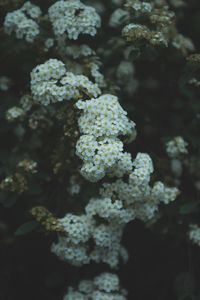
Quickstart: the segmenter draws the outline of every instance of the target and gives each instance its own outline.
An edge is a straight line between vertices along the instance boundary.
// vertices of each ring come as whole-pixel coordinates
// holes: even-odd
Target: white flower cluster
[[[180,157],[183,154],[187,154],[188,152],[187,148],[188,144],[181,136],[178,136],[174,138],[173,139],[166,143],[166,151],[169,157],[174,158]]]
[[[128,21],[129,17],[129,13],[126,11],[120,8],[116,9],[111,15],[109,21],[109,26],[115,28],[116,28],[122,25],[123,23],[124,25],[124,22]]]
[[[19,106],[14,106],[10,108],[7,110],[5,115],[6,119],[10,122],[12,122],[18,119],[23,119],[24,116],[25,118],[26,113],[30,110],[33,104],[33,102],[31,96],[27,94],[26,94],[22,96],[20,100]]]
[[[134,65],[129,62],[125,60],[122,60],[118,66],[116,72],[116,76],[118,85],[122,88],[123,88],[124,92],[128,94],[129,96],[133,95],[137,88],[138,84],[137,80],[134,77],[134,71],[135,73]]]
[[[28,112],[32,107],[34,103],[33,104],[33,100],[31,96],[32,95],[26,94],[25,94],[21,97],[20,102],[20,107],[25,111],[23,112]]]
[[[7,91],[8,91],[11,85],[11,79],[6,76],[0,76],[0,91],[6,92]]]
[[[69,184],[68,191],[71,195],[75,195],[80,193],[81,187],[79,183],[77,181],[75,176],[71,176],[70,181],[69,179]]]
[[[121,61],[117,68],[116,75],[119,82],[121,81],[124,85],[127,81],[129,81],[131,77],[132,79],[135,71],[134,66],[134,65],[129,62],[129,61],[124,60],[122,61]]]
[[[133,138],[135,137],[135,124],[127,118],[127,114],[120,105],[116,96],[110,95],[103,95],[98,98],[85,101],[79,100],[76,105],[79,109],[83,111],[78,121],[80,132],[83,134],[78,141],[76,147],[76,154],[84,161],[81,170],[82,175],[87,179],[92,182],[98,181],[105,176],[105,174],[110,172],[120,177],[132,170],[132,165],[131,156],[127,153],[123,151],[123,143],[118,138],[118,136],[127,135]]]
[[[200,87],[200,81],[196,78],[191,78],[188,82],[188,83],[197,87]]]
[[[116,222],[120,224],[125,224],[136,218],[144,221],[148,221],[154,217],[158,210],[158,205],[161,203],[167,204],[172,201],[174,201],[179,192],[177,188],[166,187],[163,183],[159,181],[155,183],[151,188],[149,184],[150,180],[150,176],[153,171],[153,167],[151,159],[147,154],[142,153],[138,153],[134,162],[135,169],[133,171],[129,176],[128,184],[120,179],[113,183],[105,183],[101,189],[100,193],[103,198],[108,198],[115,202],[119,204],[119,211],[113,214],[109,214],[109,208],[107,208],[105,217]],[[103,217],[102,212],[99,216]]]
[[[105,82],[104,76],[102,74],[99,69],[100,69],[100,66],[98,64],[91,62],[93,63],[90,63],[91,74],[95,81],[98,85],[100,87],[105,87],[106,83]]]
[[[46,52],[47,51],[54,46],[54,39],[52,38],[47,38],[44,43],[45,47]]]
[[[70,243],[76,244],[83,243],[89,240],[90,236],[94,226],[94,221],[90,218],[84,215],[80,216],[77,216],[69,213],[67,214],[66,214],[64,218],[60,219],[59,222],[64,229],[67,235],[67,242]]]
[[[59,223],[64,229],[64,234],[58,238],[58,243],[52,245],[52,252],[56,254],[61,259],[68,262],[73,265],[78,266],[89,263],[93,261],[97,263],[102,262],[109,264],[111,268],[116,268],[120,258],[124,261],[127,261],[128,257],[126,250],[122,247],[121,242],[123,227],[116,224],[100,224],[95,220],[95,216],[91,214],[91,209],[92,201],[99,203],[99,201],[103,203],[105,208],[107,203],[102,199],[92,199],[86,208],[86,214],[79,216],[68,214],[63,218],[59,219]],[[93,242],[93,246],[89,245],[92,240]],[[116,206],[115,210],[117,210]]]
[[[64,218],[59,220],[60,225],[64,228],[65,232],[65,236],[59,237],[58,243],[52,245],[52,251],[59,257],[63,260],[70,262],[73,265],[78,266],[89,263],[90,259],[87,253],[87,247],[84,243],[88,242],[91,237],[92,231],[94,227],[94,220],[84,215],[78,216],[71,214],[67,214]]]
[[[143,25],[132,23],[127,24],[124,28],[123,27],[122,33],[124,36],[128,35],[131,31],[136,30],[141,30],[141,32],[148,29],[147,28],[147,27]]]
[[[100,90],[97,84],[91,82],[86,76],[80,75],[75,75],[71,72],[67,72],[65,65],[60,61],[56,59],[50,59],[44,63],[39,65],[32,70],[31,75],[31,89],[34,100],[39,102],[44,105],[47,105],[51,103],[59,102],[64,100],[79,99],[85,94],[91,97],[96,97],[100,94]]]
[[[166,39],[165,35],[160,31],[156,31],[150,30],[147,26],[133,23],[130,23],[124,27],[122,31],[122,35],[128,40],[126,41],[135,41],[146,40],[151,44],[155,46],[162,45],[166,46],[168,45],[168,41]]]
[[[101,189],[99,198],[91,198],[85,208],[85,214],[81,216],[67,214],[64,218],[59,220],[60,224],[64,229],[64,235],[60,237],[58,243],[52,246],[52,251],[62,259],[74,265],[78,265],[87,264],[92,261],[98,262],[104,262],[114,269],[118,266],[120,258],[124,261],[128,261],[128,255],[125,248],[121,244],[123,230],[125,225],[136,218],[146,222],[153,219],[158,211],[158,207],[160,203],[168,204],[169,202],[174,201],[179,192],[177,188],[166,187],[162,182],[156,182],[151,188],[149,184],[150,180],[150,176],[153,171],[153,165],[151,159],[147,154],[139,153],[134,162],[134,170],[130,173],[128,183],[120,179],[113,183],[104,183]],[[93,246],[89,246],[91,241]]]
[[[59,54],[67,59],[74,69],[74,73],[69,72],[65,64],[57,59],[50,59],[34,68],[31,73],[31,88],[32,96],[26,95],[20,99],[20,107],[13,107],[7,111],[6,116],[9,121],[21,118],[38,102],[44,105],[32,113],[29,119],[29,128],[36,129],[41,122],[46,121],[45,112],[49,109],[44,107],[52,103],[61,102],[65,100],[75,100],[79,115],[78,124],[80,131],[80,136],[76,144],[76,154],[82,160],[81,173],[85,179],[91,182],[97,182],[105,176],[117,177],[117,179],[102,184],[98,196],[90,199],[81,215],[67,213],[64,217],[57,220],[61,232],[58,235],[58,241],[52,245],[52,252],[65,261],[75,266],[80,266],[91,262],[108,264],[112,268],[117,268],[120,261],[126,262],[128,258],[128,253],[121,243],[124,229],[128,222],[137,219],[147,222],[156,217],[160,203],[167,204],[174,201],[179,192],[177,188],[166,187],[160,180],[151,185],[151,175],[154,169],[152,161],[149,155],[144,153],[138,153],[134,161],[130,153],[124,151],[123,139],[128,142],[134,140],[136,136],[135,123],[127,118],[127,113],[121,106],[116,96],[109,94],[102,94],[100,89],[106,86],[104,77],[100,71],[100,64],[95,52],[88,46],[84,44],[74,45],[66,44],[66,37],[70,40],[76,40],[83,34],[94,36],[101,24],[100,18],[94,8],[86,5],[77,0],[59,0],[48,9],[48,15],[56,38],[47,38],[43,44],[47,52],[56,43]],[[108,273],[103,273],[92,281],[82,281],[76,290],[69,288],[64,300],[126,300],[126,293],[120,286],[118,276]],[[41,14],[40,8],[26,1],[22,8],[7,14],[4,24],[5,30],[9,35],[15,31],[17,38],[24,38],[31,43],[39,34],[39,28],[37,20]],[[131,23],[124,27],[123,34],[128,40],[136,40],[147,39],[152,45],[166,44],[165,36],[162,31],[154,31],[143,25]],[[130,6],[135,12],[135,15],[148,14],[152,8],[151,3],[137,0],[128,0],[128,11],[118,8],[111,16],[109,23],[111,27],[117,28],[130,18],[129,10]],[[127,57],[124,53],[124,58],[118,66],[114,75],[117,81],[116,85],[123,86],[123,91],[129,91],[131,95],[135,89],[134,70],[133,65],[126,61]],[[167,143],[167,152],[170,157],[177,159],[180,154],[187,153],[187,144],[180,136]],[[25,159],[17,165],[27,172],[36,173],[37,162]],[[75,176],[71,176],[68,191],[71,196],[78,194],[81,187]],[[190,230],[190,239],[200,245],[200,228],[195,225]],[[79,74],[85,69],[95,81],[90,81],[88,77]],[[74,63],[72,59],[85,58],[83,68],[79,61]],[[112,5],[118,6],[121,0],[112,0]],[[176,160],[173,167],[180,173],[179,166]]]
[[[189,52],[193,52],[195,51],[195,47],[191,39],[186,37],[181,34],[177,34],[175,38],[173,39],[172,46],[177,49],[179,50],[183,49],[181,50],[186,53],[189,51]]]
[[[128,0],[126,4],[127,7],[131,7],[135,12],[136,14],[139,13],[147,14],[151,13],[151,12],[153,8],[152,4],[148,2],[142,2],[138,0]]]
[[[19,118],[21,118],[24,114],[23,108],[22,110],[20,107],[18,107],[15,106],[7,110],[6,115],[6,119],[10,122],[11,122]]]
[[[65,53],[69,56],[74,58],[72,59],[76,59],[82,57],[86,57],[91,56],[95,54],[95,51],[88,46],[89,45],[83,44],[81,45],[77,45],[65,46]]]
[[[28,1],[24,3],[24,5],[19,9],[14,11],[7,14],[5,18],[4,23],[5,32],[9,34],[13,32],[17,33],[16,34],[16,37],[19,39],[25,38],[26,41],[32,43],[39,34],[39,27],[37,23],[37,20],[41,14],[41,11],[39,7],[35,5]]]
[[[121,288],[118,276],[112,273],[103,273],[100,275],[95,277],[93,281],[91,280],[84,280],[79,283],[78,288],[76,291],[73,287],[69,287],[67,293],[64,298],[63,300],[126,300],[127,291],[126,290]]]
[[[34,174],[37,173],[37,169],[38,165],[37,162],[30,159],[24,159],[20,161],[19,162],[17,165],[17,167],[23,169],[25,172]]]
[[[177,178],[181,177],[183,170],[182,161],[180,159],[176,158],[172,158],[171,161],[171,169],[175,177]],[[177,183],[179,183],[178,181]]]
[[[97,30],[101,24],[101,20],[99,15],[98,15],[93,7],[87,6],[80,2],[80,0],[62,0],[57,2],[50,7],[48,11],[49,18],[52,24],[55,35],[58,39],[63,36],[67,35],[69,39],[77,40],[80,34],[87,34],[93,36],[96,34]]]
[[[115,137],[121,135],[132,135],[133,131],[135,132],[135,123],[127,118],[127,112],[123,110],[119,102],[117,97],[109,94],[105,94],[96,99],[92,99],[85,101],[78,101],[76,105],[79,109],[83,111],[78,121],[80,130],[81,133],[89,135],[92,135],[97,138],[102,137]]]
[[[194,224],[192,225],[190,225],[189,236],[189,238],[191,241],[199,246],[200,246],[200,227]]]

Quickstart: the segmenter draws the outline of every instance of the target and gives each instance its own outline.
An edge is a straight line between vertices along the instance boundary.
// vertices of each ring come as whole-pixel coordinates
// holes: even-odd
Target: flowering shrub
[[[198,7],[198,1],[170,0],[114,0],[110,1],[96,0],[25,1],[17,0],[0,2],[2,26],[0,33],[2,42],[0,46],[2,68],[0,76],[2,150],[0,150],[0,199],[3,215],[0,222],[3,250],[13,248],[13,255],[20,253],[21,247],[32,239],[36,251],[46,245],[41,259],[50,258],[44,263],[46,291],[33,293],[28,299],[105,300],[146,299],[149,294],[143,282],[144,291],[137,292],[127,275],[136,265],[141,254],[133,249],[141,244],[137,236],[143,237],[148,232],[150,245],[154,237],[160,242],[164,240],[179,250],[191,248],[190,252],[197,251],[195,258],[199,256],[200,234],[199,213],[200,167],[198,128],[200,124],[199,87],[200,54],[196,24],[192,17],[192,11]],[[182,265],[174,272],[170,295],[168,286],[154,291],[153,299],[175,299],[199,299],[200,291],[194,284],[199,275],[197,271],[193,272]],[[2,287],[2,299],[16,299],[12,294],[8,295],[7,290]],[[37,254],[32,251],[27,259],[37,261]],[[23,261],[15,270],[24,270]],[[66,272],[73,277],[67,280]],[[188,17],[191,24],[187,29]],[[146,256],[149,250],[145,246]],[[127,267],[127,274],[122,274]],[[19,292],[17,297],[23,299]],[[47,291],[54,288],[53,293]]]

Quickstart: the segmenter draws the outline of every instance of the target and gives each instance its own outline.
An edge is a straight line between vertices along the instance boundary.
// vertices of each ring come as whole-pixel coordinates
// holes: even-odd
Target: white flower
[[[119,284],[119,278],[114,274],[108,273],[104,273],[94,279],[94,285],[100,290],[104,291],[108,293],[111,292],[118,291],[120,287]]]
[[[64,218],[60,219],[59,218],[59,223],[65,231],[67,236],[68,241],[77,244],[88,241],[91,235],[93,228],[94,223],[92,219],[84,215],[80,216],[77,216],[70,213],[66,214]]]
[[[82,94],[90,95],[92,97],[96,97],[100,94],[100,90],[98,86],[90,81],[86,76],[80,75],[74,75],[73,73],[67,72],[66,66],[60,61],[56,59],[50,59],[44,63],[37,66],[32,70],[31,75],[31,89],[34,100],[39,102],[44,105],[48,105],[48,104],[62,101],[67,100],[78,99],[82,97]]]
[[[11,85],[11,79],[6,76],[0,76],[0,91],[4,91],[2,92],[8,91]]]
[[[200,246],[200,228],[199,226],[195,224],[191,224],[190,227],[189,233],[189,237],[191,241],[199,246]]]
[[[128,12],[120,8],[117,9],[112,13],[110,17],[109,24],[111,27],[116,28],[120,26],[126,22],[128,20],[129,16]]]
[[[75,266],[80,266],[83,264],[87,264],[90,262],[90,258],[87,253],[87,247],[75,244],[70,243],[68,239],[65,237],[59,237],[58,242],[59,243],[54,243],[51,248],[52,252],[56,254],[59,258],[70,263]]]
[[[98,276],[95,277],[94,280],[84,280],[79,283],[78,288],[76,291],[73,287],[69,287],[67,293],[64,298],[63,300],[126,300],[126,297],[127,291],[121,288],[120,285],[118,276],[112,273],[103,273]]]
[[[24,115],[24,110],[19,107],[13,107],[9,109],[8,109],[6,113],[6,119],[11,122],[12,121],[21,117]]]
[[[65,47],[65,51],[67,55],[74,58],[75,59],[82,57],[86,57],[91,56],[95,54],[95,51],[91,49],[88,45],[84,44],[80,45],[81,46],[77,45],[73,45],[67,46]]]
[[[87,6],[80,2],[80,0],[72,0],[74,1],[67,0],[65,1],[61,0],[52,5],[48,10],[48,14],[53,27],[54,32],[57,38],[61,37],[66,34],[68,38],[74,40],[78,39],[80,34],[88,34],[94,36],[101,24],[100,18],[93,7]]]
[[[26,41],[32,43],[39,34],[39,27],[37,23],[37,18],[41,15],[41,11],[39,7],[35,5],[31,4],[28,0],[28,2],[25,2],[23,6],[19,9],[12,12],[8,13],[7,14],[4,21],[4,28],[6,33],[10,34],[14,31],[16,33],[16,37],[19,39],[25,38]]]
[[[79,119],[79,125],[81,133],[85,134],[89,134],[93,135],[97,137],[104,136],[111,137],[109,136],[127,135],[131,134],[135,129],[135,124],[127,118],[127,113],[123,110],[118,101],[118,98],[115,96],[107,94],[108,95],[103,95],[98,98],[85,101],[78,101],[76,105],[80,109],[84,111]]]
[[[169,156],[169,157],[173,158],[178,157],[183,154],[187,154],[188,153],[187,146],[188,148],[188,143],[180,136],[178,136],[174,138],[173,139],[166,143],[166,151]]]

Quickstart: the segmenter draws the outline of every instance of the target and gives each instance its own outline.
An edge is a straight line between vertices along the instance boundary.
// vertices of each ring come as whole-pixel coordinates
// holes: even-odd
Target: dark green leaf
[[[15,236],[22,236],[27,234],[31,232],[37,228],[38,224],[36,221],[31,221],[26,223],[25,223],[20,226],[15,232],[15,234],[14,232]]]
[[[194,212],[198,212],[199,211],[199,207],[198,209],[199,202],[189,202],[191,203],[187,203],[181,206],[179,210],[180,214],[184,214],[182,215],[189,214]]]

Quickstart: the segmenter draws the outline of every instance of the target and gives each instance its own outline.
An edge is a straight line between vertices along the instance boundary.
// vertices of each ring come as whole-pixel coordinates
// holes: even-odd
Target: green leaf
[[[187,203],[181,206],[179,210],[180,214],[185,215],[185,214],[189,214],[194,212],[198,212],[199,211],[198,204],[199,206],[199,202],[189,202],[191,203]]]
[[[28,222],[27,222],[23,224],[15,231],[14,235],[17,236],[22,236],[27,234],[31,232],[37,228],[38,227],[38,223],[35,221],[30,221]]]

